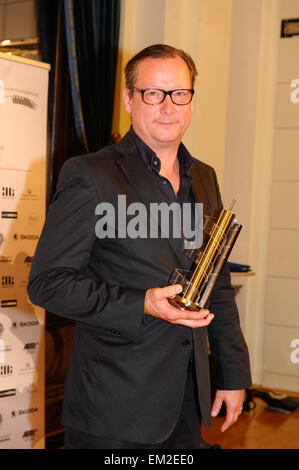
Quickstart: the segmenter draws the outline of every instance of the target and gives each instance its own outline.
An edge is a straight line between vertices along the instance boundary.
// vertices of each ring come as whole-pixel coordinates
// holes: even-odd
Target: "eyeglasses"
[[[165,90],[153,88],[142,89],[134,87],[132,87],[132,90],[141,93],[142,99],[145,104],[152,105],[157,105],[162,103],[165,99],[167,95],[169,95],[173,103],[177,105],[186,105],[190,103],[193,97],[194,91],[193,89],[181,89],[165,91]]]

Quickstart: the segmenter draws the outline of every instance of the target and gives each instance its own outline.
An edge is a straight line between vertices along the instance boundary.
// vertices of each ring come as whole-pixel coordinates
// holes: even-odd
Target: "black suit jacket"
[[[67,161],[61,171],[56,194],[50,206],[31,269],[28,292],[32,302],[52,312],[77,321],[65,391],[63,423],[80,431],[108,438],[132,442],[155,443],[164,441],[174,428],[182,406],[189,355],[190,334],[193,334],[194,351],[201,413],[206,427],[210,424],[210,389],[207,338],[207,328],[192,329],[144,315],[144,299],[147,288],[167,285],[173,267],[183,267],[181,240],[161,238],[98,238],[95,233],[96,216],[95,209],[100,202],[110,203],[117,209],[118,195],[126,195],[127,206],[133,202],[142,202],[148,207],[151,202],[163,202],[154,178],[138,153],[129,132],[120,142],[92,154],[76,157]],[[210,302],[210,310],[216,315],[209,328],[210,347],[217,364],[217,387],[224,389],[240,389],[250,386],[248,352],[239,325],[239,319],[228,271],[226,267],[218,281]],[[192,170],[194,193],[198,201],[204,203],[204,213],[213,215],[221,209],[221,201],[214,169],[196,160]]]

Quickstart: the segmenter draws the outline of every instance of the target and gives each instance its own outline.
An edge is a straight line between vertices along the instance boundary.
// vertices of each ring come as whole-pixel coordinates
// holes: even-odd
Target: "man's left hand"
[[[222,433],[238,420],[238,418],[242,411],[245,395],[245,390],[217,390],[213,404],[211,413],[212,417],[217,416],[224,402],[226,406],[226,414],[225,421],[221,428]]]

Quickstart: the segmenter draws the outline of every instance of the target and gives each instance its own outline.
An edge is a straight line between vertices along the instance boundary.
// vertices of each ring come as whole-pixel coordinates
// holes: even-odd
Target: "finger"
[[[221,432],[224,432],[234,423],[229,421],[230,420],[225,420],[224,424],[221,427]]]
[[[208,316],[203,319],[199,320],[195,320],[181,319],[173,320],[172,323],[179,324],[192,328],[196,328],[200,327],[207,326],[210,324],[214,317],[214,314],[210,313]]]
[[[205,312],[194,312],[175,308],[167,311],[167,315],[170,322],[177,324],[182,324],[182,325],[194,328],[208,325],[215,316],[211,313],[209,311],[207,315]]]
[[[204,320],[208,318],[211,313],[210,311],[205,309],[195,310],[188,310],[186,309],[182,310],[175,307],[170,304],[169,312],[174,314],[174,320],[189,320],[193,321]]]
[[[242,408],[240,408],[235,414],[235,423],[237,421],[242,412]]]
[[[215,398],[212,406],[211,415],[212,417],[216,417],[218,414],[221,408],[223,403],[223,399],[216,396],[216,398]]]
[[[169,298],[173,297],[182,291],[182,285],[178,284],[174,284],[176,285],[171,285],[160,288],[159,289],[157,293],[157,296],[162,299],[163,298]]]
[[[221,428],[221,432],[223,432],[229,428],[236,420],[235,418],[235,414],[231,413],[227,413],[226,418]]]
[[[242,412],[242,408],[241,408],[236,411],[234,411],[228,412],[224,423],[222,427],[221,428],[222,433],[238,420],[239,417]]]

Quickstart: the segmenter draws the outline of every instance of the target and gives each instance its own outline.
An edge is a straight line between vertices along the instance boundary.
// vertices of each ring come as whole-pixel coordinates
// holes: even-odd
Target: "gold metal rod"
[[[231,203],[230,207],[229,207],[228,211],[231,212],[236,201],[235,198]]]
[[[197,251],[195,262],[196,266],[191,276],[186,279],[187,283],[184,284],[182,293],[177,296],[169,302],[179,308],[183,309],[195,310],[199,308],[203,308],[212,291],[214,285],[224,263],[227,259],[239,233],[242,226],[235,222],[235,215],[232,210],[236,200],[234,199],[231,203],[229,210],[222,209],[216,221],[213,225],[211,229],[206,232],[210,235],[208,241],[202,249]]]
[[[199,305],[203,309],[209,296],[212,290],[223,265],[227,260],[230,253],[234,245],[242,227],[240,224],[235,224],[231,229],[225,244],[218,259],[213,272],[212,277],[209,281],[206,288],[203,293],[200,300]]]
[[[215,228],[212,233],[210,239],[203,257],[200,261],[200,267],[198,270],[196,269],[193,275],[188,289],[184,296],[187,300],[191,300],[194,296],[194,292],[196,292],[196,298],[198,295],[198,290],[204,281],[205,281],[206,275],[210,267],[214,257],[221,242],[226,235],[227,230],[230,226],[231,219],[234,215],[230,211],[224,210],[220,217],[219,224],[217,223]]]

